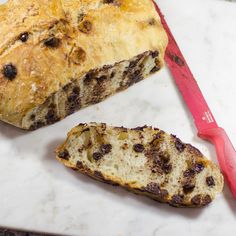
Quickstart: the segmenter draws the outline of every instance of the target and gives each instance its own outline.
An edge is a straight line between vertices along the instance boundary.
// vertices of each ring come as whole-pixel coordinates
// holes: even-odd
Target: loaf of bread
[[[7,122],[21,128],[33,130],[60,120],[80,109],[91,104],[97,103],[116,92],[121,91],[142,80],[162,67],[164,54],[167,43],[167,37],[151,0],[60,0],[9,0],[6,4],[0,5],[0,120]]]
[[[180,207],[199,207],[207,205],[215,198],[216,194],[222,191],[223,185],[223,177],[218,167],[202,155],[200,151],[189,144],[182,143],[181,140],[158,129],[146,126],[133,129],[110,127],[104,124],[89,123],[91,124],[81,124],[76,127],[69,133],[66,141],[56,151],[58,160],[66,166],[89,176],[100,181],[110,184],[119,185],[138,194],[145,195],[161,202],[168,203],[173,206]]]

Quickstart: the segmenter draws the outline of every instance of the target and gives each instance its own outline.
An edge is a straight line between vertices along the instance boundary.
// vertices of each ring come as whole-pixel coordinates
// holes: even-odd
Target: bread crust
[[[97,180],[108,184],[120,186],[132,192],[149,197],[157,201],[168,204],[175,207],[189,207],[193,208],[206,206],[215,198],[216,194],[222,191],[224,182],[223,177],[218,167],[204,156],[201,152],[190,144],[186,144],[174,136],[167,134],[160,130],[145,126],[134,129],[128,129],[121,127],[112,127],[105,124],[89,123],[91,124],[80,124],[69,132],[67,139],[62,145],[57,148],[56,153],[57,160],[73,170],[80,172]],[[140,162],[143,158],[141,153],[145,153],[145,160],[143,176],[147,175],[148,181],[140,181],[138,175],[128,176],[129,182],[126,175],[122,177],[121,173],[112,174],[107,170],[108,166],[117,164],[122,169],[124,165],[122,154],[122,147],[118,153],[117,148],[123,144],[119,141],[114,141],[120,135],[126,137],[124,133],[129,135],[125,142],[129,144],[128,152],[133,156],[132,171],[139,173],[135,168],[136,164]],[[115,151],[110,154],[105,155],[94,161],[88,158],[89,156],[80,150],[80,146],[85,147],[82,135],[86,131],[99,136],[91,142],[90,148],[97,151],[98,141],[100,146],[104,142],[111,143]],[[172,169],[164,169],[164,172],[160,169],[153,171],[153,160],[160,157],[160,156],[167,155],[169,159],[165,164],[172,165]],[[131,150],[134,143],[142,143],[143,147],[136,148],[136,152]],[[156,151],[159,156],[153,155],[154,151],[150,156],[150,148]],[[159,158],[159,163],[154,168],[158,168],[162,165]],[[115,162],[115,156],[118,156],[118,162]],[[150,143],[150,141],[153,137],[155,141]],[[84,161],[87,157],[89,161]]]
[[[116,0],[107,2],[102,0],[74,0],[70,1],[44,0],[9,0],[6,4],[0,5],[0,22],[1,26],[0,43],[0,119],[16,126],[26,129],[32,128],[26,121],[26,117],[35,109],[43,105],[54,94],[74,80],[81,80],[89,71],[98,69],[124,61],[130,61],[137,56],[149,51],[158,51],[156,57],[158,66],[162,68],[164,54],[167,43],[167,37],[152,2],[148,0],[140,0],[138,5],[136,0]],[[4,69],[9,64],[13,65],[16,73],[9,72]]]

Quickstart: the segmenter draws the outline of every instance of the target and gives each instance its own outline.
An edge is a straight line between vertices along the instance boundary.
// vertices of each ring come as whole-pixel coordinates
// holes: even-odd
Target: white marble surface
[[[197,138],[193,122],[166,68],[160,73],[122,93],[110,98],[104,102],[76,113],[65,120],[50,127],[44,128],[32,133],[24,132],[7,125],[0,123],[0,226],[4,226],[32,230],[53,232],[59,234],[83,236],[119,236],[196,235],[220,236],[225,235],[235,235],[236,229],[236,200],[232,199],[227,187],[214,203],[204,209],[175,209],[132,194],[121,189],[99,183],[65,168],[55,160],[53,151],[57,144],[61,142],[68,130],[80,122],[99,121],[130,127],[146,124],[153,125],[172,133],[176,134],[185,141],[193,143],[205,154],[216,160],[213,146]],[[222,0],[158,0],[159,5],[164,13],[190,66],[218,121],[227,131],[232,141],[236,146],[236,58],[236,3]]]

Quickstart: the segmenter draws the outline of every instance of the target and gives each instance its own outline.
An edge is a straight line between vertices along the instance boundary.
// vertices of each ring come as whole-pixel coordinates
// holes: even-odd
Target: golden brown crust
[[[0,119],[21,127],[24,116],[34,108],[42,104],[54,93],[73,80],[81,78],[84,74],[90,70],[130,59],[146,51],[159,51],[160,67],[163,63],[163,57],[167,42],[167,37],[162,27],[158,16],[150,0],[137,0],[118,0],[107,3],[102,0],[76,0],[70,1],[60,0],[10,0],[5,4],[0,6],[0,22],[1,26],[0,45]],[[11,64],[16,67],[17,73],[14,79],[7,79],[3,72],[4,66]],[[24,33],[28,33],[28,39],[21,40],[20,36]]]

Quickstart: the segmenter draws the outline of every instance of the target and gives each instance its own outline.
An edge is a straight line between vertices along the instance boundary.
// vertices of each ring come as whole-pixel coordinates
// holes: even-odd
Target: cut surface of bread
[[[33,130],[60,120],[84,107],[101,101],[111,95],[123,90],[145,78],[149,75],[161,69],[164,63],[164,55],[167,43],[167,36],[162,26],[158,15],[151,0],[94,0],[10,0],[5,4],[0,5],[0,120],[7,122],[21,128]]]
[[[122,127],[112,127],[105,124],[90,123],[88,124],[80,124],[69,132],[67,139],[56,151],[57,159],[66,166],[89,176],[100,181],[110,184],[119,185],[138,194],[145,195],[158,201],[178,207],[199,207],[207,205],[216,197],[216,194],[222,191],[224,180],[218,166],[206,158],[200,151],[189,144],[186,144],[176,137],[158,129],[146,126],[133,129],[129,129]]]

